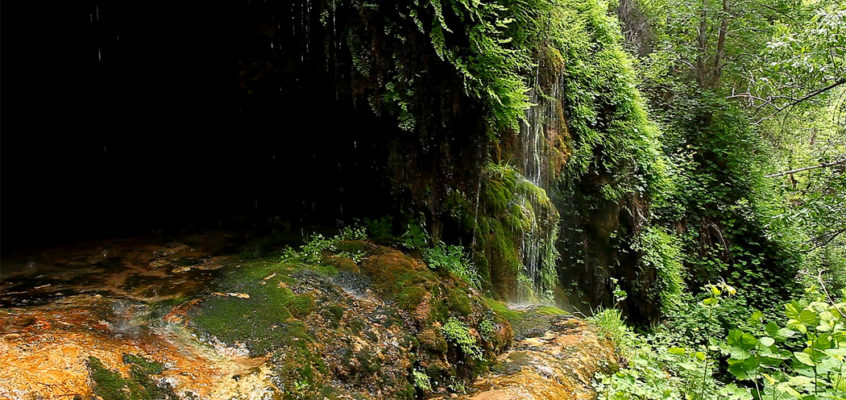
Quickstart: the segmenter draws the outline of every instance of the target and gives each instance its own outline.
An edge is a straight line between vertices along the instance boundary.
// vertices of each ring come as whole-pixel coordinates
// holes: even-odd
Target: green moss
[[[326,388],[328,368],[320,355],[312,352],[311,347],[305,343],[289,342],[286,346],[273,353],[271,358],[272,368],[282,385],[281,389],[286,398],[324,398],[317,395],[323,393]]]
[[[533,286],[530,291],[546,295],[557,285],[557,273],[555,269],[555,262],[558,256],[555,246],[559,214],[544,190],[526,179],[512,166],[502,163],[489,163],[483,171],[478,211],[474,202],[457,202],[455,207],[464,206],[464,211],[456,211],[460,215],[473,215],[474,218],[458,217],[465,230],[474,232],[475,242],[473,257],[483,288],[498,296],[509,299],[525,297],[519,290],[517,277],[523,272],[522,255],[519,250],[523,241],[528,240],[530,231],[539,245],[541,267],[538,276],[533,278],[532,284],[537,286],[537,292]]]
[[[263,355],[282,345],[292,337],[309,338],[301,329],[291,330],[285,327],[300,326],[295,318],[306,318],[314,309],[314,299],[309,295],[296,295],[286,286],[292,279],[289,274],[303,267],[293,264],[275,263],[265,260],[246,264],[241,267],[229,271],[218,284],[221,295],[211,295],[202,300],[189,314],[193,327],[203,335],[216,338],[229,345],[244,343],[253,355]],[[250,296],[247,298],[225,295],[228,293]]]
[[[364,348],[356,354],[356,358],[364,369],[364,370],[370,374],[373,374],[380,371],[382,367],[377,357],[376,358],[368,348]]]
[[[164,370],[163,365],[157,362],[151,361],[143,357],[135,355],[129,354],[124,354],[122,359],[124,363],[131,364],[135,367],[137,367],[139,371],[144,373],[148,375],[153,374],[161,374]]]
[[[340,322],[344,315],[345,308],[337,304],[330,304],[322,313],[323,316],[327,318],[330,322],[332,328],[338,328]]]
[[[366,241],[360,240],[345,240],[338,242],[335,246],[338,251],[341,252],[353,254],[369,254],[373,248],[373,244]]]
[[[456,288],[455,290],[451,290],[447,292],[447,300],[450,309],[456,311],[463,316],[467,316],[471,314],[473,310],[470,300],[466,291],[460,288]]]
[[[484,300],[486,305],[497,315],[511,323],[519,321],[522,317],[523,313],[519,311],[508,309],[506,305],[499,301],[485,297]]]
[[[130,373],[128,378],[123,377],[119,372],[109,370],[97,357],[89,357],[86,362],[91,379],[94,383],[93,388],[94,393],[104,400],[143,400],[178,399],[168,383],[155,381],[151,376],[160,374],[165,370],[162,365],[139,356],[124,354],[123,362],[130,365]]]
[[[503,319],[511,325],[515,337],[522,337],[529,332],[536,331],[541,331],[550,328],[552,323],[560,318],[570,315],[569,313],[556,307],[550,306],[537,306],[529,308],[525,310],[512,310],[507,308],[503,303],[489,298],[485,298],[485,302],[498,317]]]
[[[113,372],[106,368],[98,358],[94,357],[88,357],[87,364],[91,378],[94,383],[93,390],[95,394],[105,400],[120,399],[129,399],[131,394],[124,390],[127,385],[125,379],[117,372]]]
[[[431,352],[442,354],[446,353],[448,349],[448,345],[442,333],[438,330],[431,328],[427,328],[420,333],[417,337],[420,346],[424,349]]]
[[[408,256],[398,251],[389,251],[384,253],[371,256],[362,264],[362,271],[371,278],[376,289],[384,296],[395,301],[400,308],[406,311],[413,311],[423,300],[428,292],[434,290],[438,285],[439,280],[436,274]]]
[[[289,289],[283,288],[284,297],[288,308],[293,315],[298,318],[302,318],[311,313],[314,309],[314,301],[311,295],[296,295]]]
[[[404,310],[413,310],[422,302],[427,292],[426,288],[414,286],[404,286],[396,295],[397,305]]]
[[[349,323],[351,329],[353,333],[357,335],[361,333],[361,331],[365,328],[365,324],[362,320],[358,319],[354,319]]]

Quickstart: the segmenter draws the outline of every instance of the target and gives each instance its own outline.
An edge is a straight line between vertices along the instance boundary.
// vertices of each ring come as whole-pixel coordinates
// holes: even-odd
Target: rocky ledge
[[[170,292],[166,298],[120,295],[125,292],[106,291],[47,296],[38,304],[11,303],[0,311],[0,398],[17,399],[47,398],[156,399],[363,399],[441,397],[516,399],[591,398],[590,380],[594,372],[616,367],[614,349],[582,321],[552,307],[510,308],[485,296],[444,270],[432,270],[419,259],[396,249],[364,241],[342,241],[332,251],[321,254],[319,262],[282,261],[278,255],[266,257],[208,255],[189,258],[149,258],[133,270],[154,269],[144,280],[147,292],[157,276],[161,286],[180,281],[179,276],[198,268],[215,272],[191,293]],[[12,283],[0,288],[0,295],[21,297],[27,294]],[[209,269],[212,258],[220,265]]]

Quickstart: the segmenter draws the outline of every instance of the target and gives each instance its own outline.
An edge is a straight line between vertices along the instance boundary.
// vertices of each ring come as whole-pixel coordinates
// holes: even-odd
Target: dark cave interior
[[[261,32],[270,21],[265,9],[247,4],[179,4],[132,1],[83,4],[66,2],[48,6],[28,3],[6,4],[3,24],[4,82],[2,130],[3,248],[192,228],[265,228],[272,217],[297,225],[334,225],[338,220],[395,213],[396,203],[384,177],[390,139],[403,134],[393,123],[377,119],[367,107],[356,106],[332,81],[333,69],[322,52],[312,51],[309,59],[301,58],[302,49],[281,48],[286,41],[272,43]],[[268,72],[257,88],[248,88],[244,59],[273,58],[283,71]],[[28,35],[24,38],[5,34],[13,29]],[[303,46],[303,41],[290,40],[288,46]],[[325,38],[313,37],[314,44]]]

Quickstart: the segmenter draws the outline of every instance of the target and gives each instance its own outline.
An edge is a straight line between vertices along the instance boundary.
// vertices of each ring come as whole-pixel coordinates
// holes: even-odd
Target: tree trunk
[[[716,89],[719,87],[721,79],[721,73],[723,66],[723,60],[725,53],[725,44],[730,15],[730,7],[729,0],[723,0],[722,5],[722,14],[717,42],[717,46],[713,69],[713,76],[711,84],[711,89]]]
[[[707,0],[703,0],[702,5],[699,28],[698,29],[698,44],[699,52],[697,58],[696,69],[697,81],[700,87],[706,87],[706,75],[707,39]]]

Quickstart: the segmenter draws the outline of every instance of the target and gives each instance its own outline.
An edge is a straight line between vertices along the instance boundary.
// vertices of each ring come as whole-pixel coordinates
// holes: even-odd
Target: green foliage
[[[749,331],[731,330],[720,350],[728,357],[728,371],[739,380],[750,382],[755,386],[751,390],[756,399],[836,399],[846,397],[846,308],[846,291],[836,304],[831,298],[812,287],[808,292],[807,298],[785,304],[782,325],[772,321],[766,323],[761,314],[755,314],[750,318],[755,324]]]
[[[683,259],[679,241],[675,236],[658,227],[650,226],[645,229],[637,238],[632,248],[640,253],[642,258],[641,263],[642,268],[655,271],[657,276],[656,284],[644,290],[649,294],[652,301],[658,301],[665,313],[669,308],[678,303],[685,288]]]
[[[444,325],[442,328],[442,332],[447,341],[452,345],[457,346],[465,356],[475,360],[483,360],[483,351],[479,346],[466,325],[457,319],[451,317]]]
[[[843,240],[831,221],[844,221],[844,188],[836,183],[843,170],[822,169],[779,177],[765,175],[830,161],[846,151],[843,118],[830,118],[843,110],[844,61],[844,9],[841,1],[787,2],[778,0],[728,1],[673,0],[635,1],[619,8],[630,43],[636,48],[644,78],[640,86],[665,134],[664,151],[671,158],[675,190],[660,211],[662,222],[675,227],[681,238],[685,266],[690,271],[691,287],[701,286],[721,275],[730,279],[742,289],[751,305],[765,309],[796,294],[793,281],[800,268],[811,273],[836,269],[843,264]]]
[[[495,335],[497,330],[496,323],[489,318],[485,318],[480,322],[479,327],[479,332],[483,340],[487,342],[491,342]]]
[[[406,230],[401,237],[402,244],[406,249],[413,250],[420,250],[429,245],[431,240],[425,229],[425,221],[412,218],[408,221]]]
[[[307,241],[296,250],[288,246],[283,250],[282,261],[293,261],[297,260],[309,264],[317,264],[321,261],[325,252],[336,250],[335,244],[340,240],[340,236],[336,236],[331,238],[325,238],[321,233],[316,233],[309,237]]]
[[[429,376],[424,372],[416,369],[412,371],[414,386],[419,390],[425,392],[431,392],[432,390],[431,382]]]
[[[319,233],[312,234],[298,249],[287,247],[283,249],[281,258],[283,262],[299,262],[307,264],[320,264],[323,260],[324,255],[330,253],[351,259],[356,263],[360,262],[365,253],[360,250],[342,251],[338,248],[338,244],[343,241],[358,240],[363,240],[367,238],[367,228],[358,224],[342,227],[337,235],[328,238]]]
[[[438,57],[450,63],[463,79],[465,91],[472,96],[482,100],[488,107],[491,113],[491,120],[495,125],[514,128],[524,117],[524,111],[530,106],[526,93],[528,89],[523,74],[532,65],[527,49],[516,45],[514,39],[531,21],[529,17],[534,11],[530,4],[515,3],[509,7],[500,3],[465,0],[430,0],[420,5],[425,9],[411,8],[409,14],[413,17],[428,14],[430,10],[434,17],[430,27],[425,27],[418,19],[418,28],[428,31],[431,43]],[[461,21],[455,25],[448,24],[447,21]]]
[[[392,237],[393,231],[393,217],[387,215],[377,219],[371,219],[367,218],[364,220],[367,228],[367,231],[373,239],[382,240]]]
[[[438,242],[434,247],[426,248],[422,250],[423,259],[430,268],[435,269],[443,269],[449,272],[473,286],[477,288],[481,288],[480,278],[469,258],[464,252],[463,247],[454,245],[448,246],[442,242]]]
[[[605,309],[589,319],[600,328],[600,332],[616,343],[620,354],[628,360],[628,366],[611,374],[599,374],[594,385],[599,393],[599,398],[622,399],[738,399],[750,399],[749,394],[735,384],[725,385],[714,378],[716,344],[706,328],[704,344],[691,343],[686,337],[678,335],[672,328],[647,335],[636,335],[622,320],[621,313],[615,309]],[[735,289],[724,283],[708,286],[707,295],[697,306],[707,313],[702,323],[712,323],[713,311],[722,307],[724,291],[733,296]],[[692,345],[693,349],[685,348]]]
[[[342,227],[338,235],[341,240],[366,240],[368,236],[367,234],[368,232],[366,227],[357,222],[351,225],[347,225]]]
[[[563,78],[566,83],[563,91],[571,133],[574,137],[573,152],[564,177],[569,184],[575,184],[590,174],[609,172],[613,173],[613,180],[599,190],[602,199],[617,200],[627,194],[650,195],[659,194],[664,178],[665,168],[658,143],[659,130],[647,118],[642,99],[635,87],[636,81],[631,59],[621,47],[622,39],[617,22],[605,13],[604,4],[594,1],[581,2],[558,0],[549,3],[550,20],[544,20],[544,34],[549,32],[551,44],[562,52],[565,60]]]
[[[536,294],[547,298],[559,281],[555,264],[558,257],[557,248],[558,212],[544,190],[526,179],[514,167],[507,164],[489,163],[484,172],[480,195],[480,211],[468,229],[474,232],[475,239],[474,258],[485,288],[489,283],[499,295],[512,298],[530,299]],[[536,269],[530,277],[530,270],[524,263],[529,251],[535,251],[538,256]],[[519,243],[536,243],[534,250],[525,245],[521,251]],[[518,287],[518,280],[522,276],[526,284]]]

